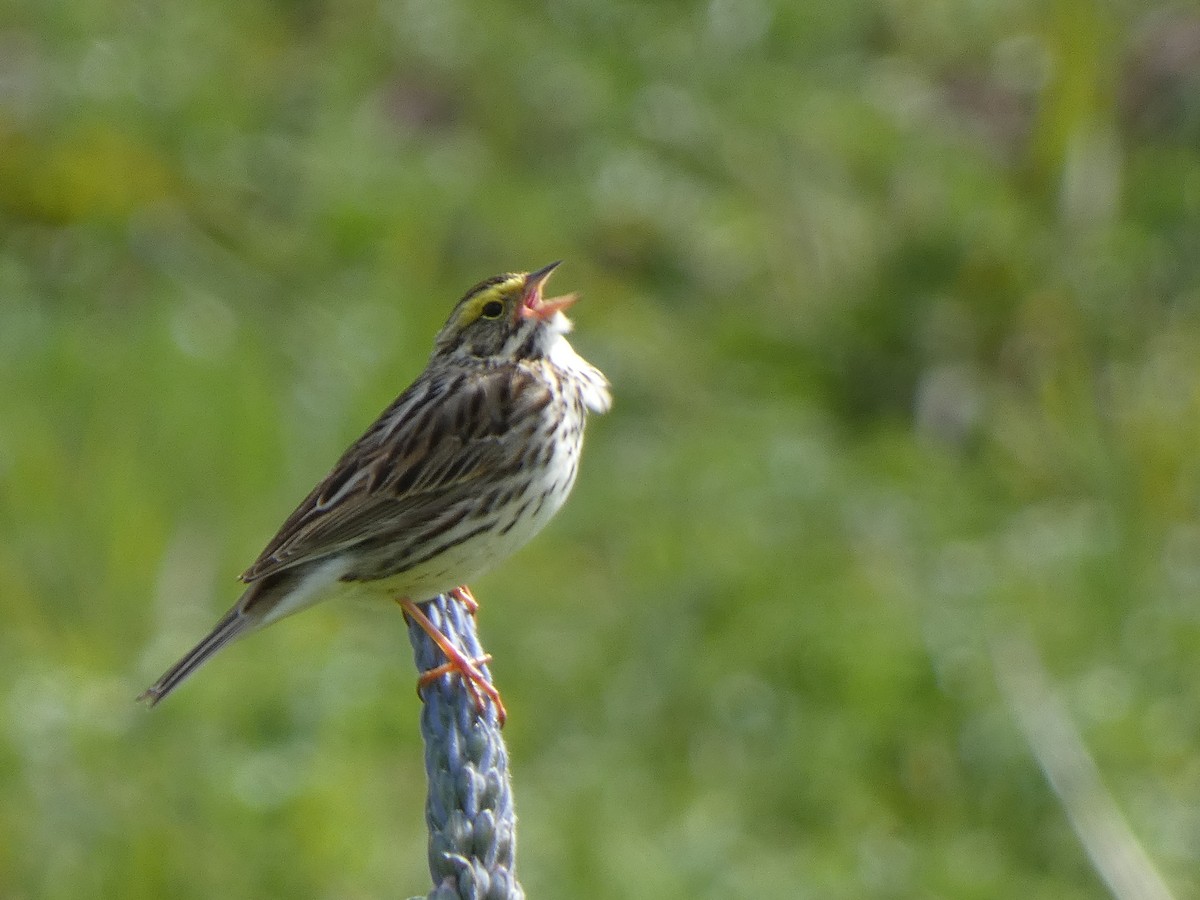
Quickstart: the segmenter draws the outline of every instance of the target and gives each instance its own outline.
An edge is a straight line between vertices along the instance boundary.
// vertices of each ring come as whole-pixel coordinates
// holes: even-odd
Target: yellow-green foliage
[[[1200,18],[1140,4],[874,2],[500,3],[466,0],[144,3],[45,0],[7,6],[0,51],[0,898],[400,898],[427,890],[415,676],[400,614],[372,608],[321,608],[235,646],[157,710],[132,699],[236,598],[234,578],[338,453],[420,369],[453,302],[480,277],[564,258],[554,290],[580,290],[574,345],[614,381],[615,412],[592,423],[577,493],[545,535],[476,588],[481,630],[506,700],[520,831],[519,872],[531,898],[1094,898],[1105,892],[996,686],[991,646],[1012,633],[1030,635],[1128,824],[1179,897],[1200,894],[1200,98]]]

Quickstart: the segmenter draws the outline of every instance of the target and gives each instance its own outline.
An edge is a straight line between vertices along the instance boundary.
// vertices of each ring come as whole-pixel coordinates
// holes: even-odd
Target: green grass
[[[424,891],[423,778],[412,665],[400,615],[369,607],[321,608],[235,647],[153,713],[131,700],[236,598],[234,578],[338,453],[420,369],[452,301],[482,276],[567,259],[554,283],[581,292],[575,346],[614,381],[615,411],[593,422],[577,492],[555,523],[518,557],[477,583],[481,630],[506,700],[520,832],[519,872],[530,898],[1092,898],[1105,892],[997,689],[992,643],[1015,634],[1032,639],[1131,829],[1179,897],[1199,892],[1195,810],[1200,803],[1200,464],[1200,131],[1194,63],[1172,63],[1170,37],[1198,28],[1194,15],[1079,3],[942,5],[714,0],[711,4],[198,3],[170,11],[99,0],[11,9],[0,50],[0,592],[0,898],[402,897]]]

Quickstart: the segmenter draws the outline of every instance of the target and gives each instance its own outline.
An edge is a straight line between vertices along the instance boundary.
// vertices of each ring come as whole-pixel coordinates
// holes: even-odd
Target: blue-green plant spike
[[[425,900],[523,900],[524,893],[515,876],[515,817],[505,747],[495,709],[489,704],[482,714],[458,676],[443,676],[422,689],[423,708],[420,721],[424,743],[428,788],[426,815],[429,838],[429,864],[434,887]],[[484,656],[473,618],[457,600],[443,595],[421,607],[432,623],[471,659]],[[409,635],[417,668],[423,673],[446,662],[441,652],[419,625],[409,622]],[[488,668],[480,666],[485,678],[492,680]]]

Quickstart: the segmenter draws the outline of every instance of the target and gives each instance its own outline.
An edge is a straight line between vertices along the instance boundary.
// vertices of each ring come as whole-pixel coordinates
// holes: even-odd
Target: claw
[[[471,616],[475,616],[479,608],[479,603],[468,586],[461,585],[448,592],[450,596],[462,604]]]

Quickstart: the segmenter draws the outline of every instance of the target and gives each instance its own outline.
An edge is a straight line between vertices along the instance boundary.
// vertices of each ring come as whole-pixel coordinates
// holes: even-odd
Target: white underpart
[[[581,381],[581,396],[586,407],[593,412],[602,413],[607,412],[611,406],[611,397],[607,380],[601,372],[581,357],[570,344],[564,336],[573,329],[573,323],[560,311],[555,314],[548,323],[551,336],[547,356],[555,365],[572,373]]]
[[[345,585],[339,580],[349,569],[350,562],[345,555],[338,555],[331,558],[312,569],[303,580],[277,602],[263,617],[259,627],[263,627],[281,619],[308,608],[328,598]]]

